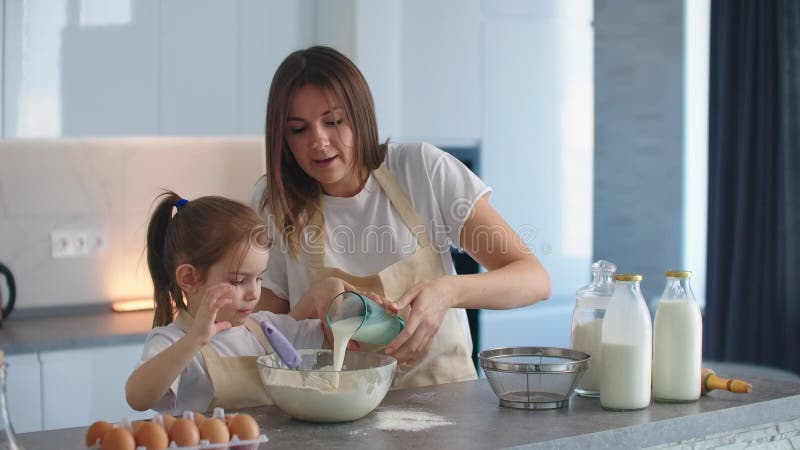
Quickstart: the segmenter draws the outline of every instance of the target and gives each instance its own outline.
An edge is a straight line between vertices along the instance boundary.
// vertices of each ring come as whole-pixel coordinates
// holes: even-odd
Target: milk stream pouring
[[[403,329],[405,325],[403,318],[388,313],[385,308],[369,298],[353,291],[344,291],[334,297],[329,305],[326,318],[334,336],[334,369],[338,371],[342,368],[346,351],[347,343],[351,339],[364,343],[378,345],[385,345],[392,341]]]
[[[691,271],[667,271],[666,287],[656,308],[654,328],[653,367],[653,398],[658,401],[675,402],[689,402],[697,400],[702,392],[700,386],[702,354],[702,320],[700,310],[690,285]]]
[[[578,290],[576,294],[576,302],[572,317],[571,340],[571,348],[589,354],[591,358],[588,368],[577,384],[576,391],[579,395],[590,397],[598,397],[600,393],[602,362],[601,341],[603,319],[609,302],[614,291],[614,281],[613,276],[617,269],[615,264],[604,260],[600,260],[592,264],[592,271],[593,279],[590,284]]]
[[[651,394],[652,323],[648,308],[643,298],[640,287],[642,276],[637,274],[620,274],[615,276],[615,284],[614,293],[604,316],[602,328],[602,368],[600,394],[601,407],[617,410],[631,410],[645,408],[650,404]]]
[[[4,352],[0,350],[0,450],[24,450],[22,446],[17,442],[15,435],[9,416],[6,400],[6,375],[7,365],[4,360]]]

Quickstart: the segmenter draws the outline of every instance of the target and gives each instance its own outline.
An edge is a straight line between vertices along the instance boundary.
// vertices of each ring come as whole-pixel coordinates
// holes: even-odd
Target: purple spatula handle
[[[299,366],[302,361],[302,358],[285,336],[272,326],[262,321],[260,324],[268,340],[279,357],[288,368],[295,369]]]

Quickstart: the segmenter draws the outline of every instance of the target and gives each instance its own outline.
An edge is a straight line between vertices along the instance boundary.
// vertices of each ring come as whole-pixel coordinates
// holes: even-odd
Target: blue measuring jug
[[[405,324],[402,318],[388,312],[385,308],[368,297],[353,291],[345,291],[336,295],[330,302],[326,316],[326,321],[332,329],[337,322],[348,320],[357,326],[351,338],[359,342],[378,345],[385,345],[392,341],[404,328]]]

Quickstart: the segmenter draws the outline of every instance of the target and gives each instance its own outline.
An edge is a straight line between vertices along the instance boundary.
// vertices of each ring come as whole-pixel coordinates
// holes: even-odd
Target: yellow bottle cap
[[[692,272],[690,271],[676,270],[669,270],[665,272],[666,277],[681,278],[691,278],[692,274]]]
[[[613,278],[617,281],[641,281],[643,280],[643,276],[639,274],[618,274]]]

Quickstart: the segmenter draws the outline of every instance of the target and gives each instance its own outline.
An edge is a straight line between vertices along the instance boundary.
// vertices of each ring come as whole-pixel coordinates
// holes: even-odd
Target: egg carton
[[[208,440],[204,439],[200,440],[198,445],[190,446],[179,446],[172,440],[167,447],[168,450],[205,450],[220,449],[243,450],[256,450],[261,443],[265,443],[269,441],[267,435],[262,433],[257,439],[247,440],[240,440],[237,435],[232,435],[229,441],[225,443],[212,443]],[[214,409],[210,418],[216,418],[225,422],[225,413],[224,409],[219,407]],[[123,427],[132,433],[132,421],[128,418],[124,418],[119,422],[119,426]],[[194,421],[194,411],[184,411],[182,418]],[[162,414],[158,414],[151,420],[164,427]],[[100,450],[102,444],[98,443],[86,449],[88,450]],[[146,446],[136,446],[134,450],[147,450]]]

